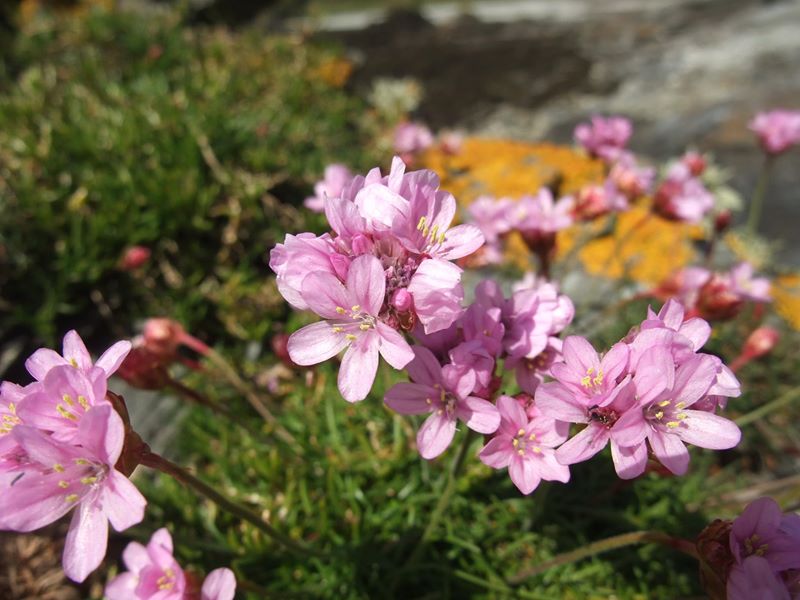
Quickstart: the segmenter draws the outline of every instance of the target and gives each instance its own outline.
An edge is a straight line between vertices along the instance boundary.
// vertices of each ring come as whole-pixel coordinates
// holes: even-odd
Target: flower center
[[[57,485],[63,492],[65,501],[70,504],[76,503],[87,492],[86,488],[93,488],[98,486],[106,477],[108,473],[108,466],[96,463],[84,458],[75,458],[72,465],[67,468],[62,463],[55,463],[52,467],[52,472],[62,474],[64,478],[58,480]]]
[[[164,570],[164,571],[162,576],[157,579],[156,583],[159,590],[170,590],[174,587],[175,581],[175,572],[172,568],[168,568]]]
[[[670,429],[674,429],[680,426],[681,422],[689,416],[682,411],[685,407],[685,402],[678,402],[674,404],[672,400],[665,400],[649,406],[645,413],[645,418],[650,421],[663,425]]]
[[[8,408],[8,413],[3,415],[0,421],[0,436],[10,433],[15,426],[21,424],[21,420],[16,416],[16,408],[14,403],[9,403]]]
[[[760,556],[764,556],[769,547],[767,543],[759,544],[760,536],[754,533],[752,536],[744,540],[744,545],[747,556],[753,555]]]
[[[512,444],[519,456],[523,456],[527,453],[538,454],[542,452],[541,447],[535,444],[536,434],[534,433],[526,434],[525,430],[521,428],[513,438],[512,440]]]
[[[591,421],[597,422],[610,429],[617,421],[619,417],[618,413],[613,408],[607,407],[600,407],[595,405],[589,408],[588,414]]]
[[[62,397],[62,402],[56,405],[56,412],[65,419],[72,421],[76,421],[80,418],[75,412],[75,407],[80,406],[85,411],[90,408],[89,404],[85,396],[79,395],[74,399],[71,395],[65,393]]]
[[[353,305],[349,310],[337,305],[335,311],[344,318],[331,324],[335,333],[343,334],[350,341],[354,341],[357,337],[357,332],[365,332],[375,328],[375,317],[367,313],[362,311],[360,305]]]
[[[602,369],[598,369],[595,373],[594,367],[589,367],[586,372],[585,376],[581,378],[581,385],[588,391],[598,391],[603,382],[603,373]]]

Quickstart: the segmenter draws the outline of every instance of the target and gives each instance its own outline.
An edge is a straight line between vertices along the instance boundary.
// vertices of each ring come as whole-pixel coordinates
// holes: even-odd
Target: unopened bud
[[[766,326],[756,329],[749,335],[744,345],[740,354],[731,364],[731,369],[735,371],[751,361],[766,355],[776,346],[780,338],[780,334],[776,329]]]
[[[685,154],[682,159],[683,164],[687,167],[693,176],[698,177],[703,174],[707,166],[707,161],[699,152],[691,151]]]
[[[151,255],[150,249],[146,247],[137,245],[129,247],[124,251],[119,263],[119,269],[126,271],[132,271],[137,269],[144,265],[149,259]]]
[[[288,345],[289,335],[285,333],[279,333],[272,336],[270,341],[272,349],[276,357],[286,366],[292,368],[296,368],[299,366],[291,360],[288,349]]]
[[[133,387],[146,390],[159,390],[165,388],[170,380],[165,364],[159,356],[155,355],[143,346],[134,346],[125,358],[115,374]]]
[[[174,320],[166,318],[152,318],[147,320],[144,327],[143,336],[144,347],[152,354],[166,361],[171,361],[177,353],[178,346],[182,343],[182,339],[185,334],[183,327]]]
[[[392,296],[391,301],[392,306],[399,312],[402,313],[409,311],[413,305],[413,296],[404,288],[395,290]]]

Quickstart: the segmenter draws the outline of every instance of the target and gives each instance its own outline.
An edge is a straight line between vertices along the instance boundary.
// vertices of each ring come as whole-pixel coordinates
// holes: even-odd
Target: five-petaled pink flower
[[[355,259],[350,266],[345,286],[334,275],[327,273],[312,273],[306,276],[302,285],[303,295],[310,309],[326,320],[307,326],[292,334],[288,343],[289,356],[297,365],[310,365],[325,361],[346,349],[338,377],[339,389],[345,399],[351,402],[363,400],[371,389],[377,369],[379,353],[396,370],[405,367],[414,357],[412,350],[400,333],[380,320],[379,315],[384,302],[385,288],[385,275],[379,259],[370,255],[364,255]]]
[[[500,423],[500,415],[496,407],[486,400],[472,395],[476,385],[476,373],[472,370],[464,370],[452,365],[442,367],[431,351],[424,347],[414,346],[414,360],[405,366],[412,383],[398,383],[388,390],[384,398],[386,405],[401,414],[430,414],[418,432],[417,443],[421,456],[427,459],[435,458],[447,449],[455,434],[457,421],[461,419],[471,430],[486,434],[496,431]]]
[[[532,493],[542,480],[568,482],[570,477],[569,468],[556,460],[554,448],[566,440],[569,430],[569,424],[545,417],[534,405],[526,412],[517,400],[508,396],[501,396],[496,403],[501,419],[497,432],[479,453],[480,460],[485,464],[496,469],[508,468],[510,477],[517,488],[525,495]]]
[[[215,569],[206,577],[199,594],[173,555],[173,541],[167,529],[163,528],[155,532],[146,546],[136,542],[129,543],[123,553],[123,561],[128,570],[114,578],[106,587],[105,596],[110,600],[233,600],[236,587],[236,581],[233,572],[226,568]]]
[[[109,520],[116,531],[121,531],[138,523],[143,519],[146,500],[131,482],[114,468],[123,446],[125,433],[122,420],[109,403],[89,409],[80,421],[72,444],[63,443],[28,425],[17,425],[12,432],[21,452],[17,456],[18,465],[16,477],[0,492],[0,526],[5,529],[24,532],[36,530],[55,521],[74,508],[63,556],[64,573],[73,581],[82,582],[102,561],[106,552]]]
[[[60,365],[71,365],[85,372],[89,372],[94,368],[101,368],[105,373],[106,377],[110,377],[119,367],[131,348],[131,343],[127,341],[119,341],[106,350],[94,364],[91,357],[82,340],[75,330],[71,330],[63,337],[63,356],[48,348],[41,348],[37,350],[26,360],[25,365],[29,373],[38,381],[43,381],[50,369]]]

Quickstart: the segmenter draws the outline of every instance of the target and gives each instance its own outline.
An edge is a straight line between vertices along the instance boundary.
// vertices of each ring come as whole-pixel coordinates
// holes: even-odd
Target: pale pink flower
[[[304,206],[312,211],[320,213],[324,211],[324,206],[325,198],[339,198],[345,188],[349,185],[353,178],[353,175],[349,168],[341,164],[330,164],[325,169],[323,179],[315,184],[314,189],[314,195],[305,199]]]
[[[0,385],[0,458],[17,446],[16,442],[11,434],[14,428],[23,423],[18,413],[18,407],[23,398],[33,390],[39,384],[32,384],[24,388],[16,384],[4,380]]]
[[[707,166],[707,161],[705,156],[695,151],[687,151],[680,160],[689,170],[692,175],[699,178],[705,171]]]
[[[728,576],[727,585],[727,600],[792,600],[793,596],[780,576],[774,572],[767,560],[756,554],[747,558],[740,564],[734,565]]]
[[[476,384],[476,377],[473,371],[460,369],[452,365],[441,366],[433,354],[426,347],[414,346],[415,359],[405,367],[413,383],[398,383],[387,392],[384,399],[386,405],[401,414],[430,414],[417,434],[417,445],[422,458],[432,459],[443,453],[450,444],[455,434],[457,421],[461,420],[472,430],[486,434],[495,432],[500,423],[500,416],[495,406],[486,400],[472,395]]]
[[[649,193],[653,184],[655,177],[655,169],[651,167],[645,167],[639,166],[634,155],[628,152],[623,152],[617,159],[612,168],[609,174],[609,179],[617,189],[630,200],[633,200]]]
[[[519,230],[524,236],[548,234],[553,234],[572,225],[573,221],[571,214],[573,207],[573,198],[565,197],[555,201],[551,191],[543,186],[535,196],[526,195],[521,197],[514,208],[511,215],[514,229]]]
[[[434,142],[434,137],[429,128],[423,124],[418,122],[402,122],[395,127],[394,136],[394,151],[401,155],[412,155],[420,152],[430,147]]]
[[[579,220],[591,220],[609,213],[625,211],[629,208],[628,198],[617,186],[610,177],[602,185],[594,184],[585,186],[580,189],[574,200],[573,217]]]
[[[800,142],[800,111],[776,109],[771,111],[758,113],[750,123],[749,127],[758,137],[763,150],[768,154],[773,155],[781,154]]]
[[[24,454],[20,467],[21,474],[0,492],[0,525],[5,529],[27,532],[46,526],[75,508],[66,541],[63,558],[64,572],[71,579],[81,583],[102,561],[106,552],[109,520],[116,531],[121,531],[143,520],[146,500],[129,480],[114,467],[122,450],[125,432],[122,420],[108,403],[91,409],[81,419],[73,445],[62,443],[27,425],[14,427],[13,436]]]
[[[800,569],[800,516],[792,512],[784,514],[775,500],[767,497],[762,497],[750,503],[733,523],[730,535],[731,552],[739,565],[749,557],[755,555],[762,557],[767,561],[774,573],[791,569]]]
[[[162,528],[155,532],[146,546],[133,541],[123,551],[123,561],[128,570],[114,578],[105,588],[105,597],[112,600],[233,600],[236,587],[235,577],[230,569],[222,568],[212,571],[205,579],[198,597],[181,567],[173,556],[173,541],[167,529]]]
[[[772,300],[771,293],[771,284],[768,278],[762,277],[754,277],[754,270],[752,265],[747,262],[742,262],[732,268],[729,272],[731,287],[742,299],[757,302],[769,302]]]
[[[38,381],[43,381],[49,370],[54,367],[61,365],[71,365],[85,372],[89,372],[95,367],[102,369],[109,378],[119,367],[131,348],[131,343],[127,341],[119,341],[106,350],[94,364],[92,358],[82,340],[76,331],[71,330],[63,337],[63,356],[48,348],[41,348],[35,351],[25,362],[26,370]]]
[[[590,154],[610,162],[616,159],[625,148],[633,132],[632,122],[627,118],[615,116],[610,117],[592,116],[590,123],[581,123],[575,129],[574,136],[576,141]]]
[[[705,186],[702,181],[693,175],[685,163],[677,162],[670,168],[665,179],[659,186],[654,195],[654,209],[661,216],[670,220],[692,223],[699,223],[703,218],[714,206],[714,197]]]
[[[119,268],[124,271],[133,271],[143,266],[150,258],[151,254],[151,250],[145,246],[135,245],[125,249],[119,261]]]
[[[339,389],[345,399],[352,402],[364,399],[372,387],[377,369],[379,353],[393,368],[400,369],[413,359],[411,348],[400,333],[378,319],[383,304],[386,284],[384,272],[378,259],[367,255],[355,259],[350,266],[345,286],[330,273],[312,273],[303,280],[303,296],[309,304],[309,308],[326,320],[307,326],[292,334],[288,343],[289,356],[297,365],[310,365],[325,361],[346,349],[339,373],[338,381]]]
[[[508,468],[510,477],[517,488],[525,495],[532,493],[542,480],[568,482],[570,477],[569,468],[556,460],[554,448],[566,440],[570,425],[544,416],[534,405],[526,412],[517,400],[508,396],[501,396],[497,402],[497,408],[500,415],[500,424],[496,433],[480,452],[479,457],[484,464],[496,469]]]

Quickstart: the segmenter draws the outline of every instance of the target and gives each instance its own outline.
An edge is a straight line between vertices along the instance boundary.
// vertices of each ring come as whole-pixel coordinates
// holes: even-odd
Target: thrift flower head
[[[492,438],[479,453],[479,458],[484,464],[497,469],[508,468],[510,477],[517,488],[525,495],[532,493],[542,480],[567,482],[570,476],[568,467],[561,464],[556,460],[554,448],[566,440],[570,425],[544,416],[534,405],[527,412],[516,399],[506,396],[501,396],[496,403],[501,418],[499,428]]]
[[[26,424],[16,426],[12,433],[20,449],[18,474],[13,481],[4,485],[0,498],[0,525],[4,529],[26,532],[35,530],[54,522],[74,508],[63,556],[64,573],[72,580],[82,582],[102,561],[106,552],[109,522],[119,532],[143,520],[146,500],[126,477],[115,469],[124,441],[124,426],[122,420],[108,403],[91,408],[81,419],[72,444],[61,442]]]
[[[320,213],[324,212],[324,201],[326,197],[338,198],[353,179],[353,174],[345,165],[339,164],[330,164],[325,169],[323,179],[315,184],[314,189],[314,195],[305,199],[304,206],[312,211]]]
[[[291,335],[288,344],[288,351],[292,361],[299,365],[313,365],[328,359],[346,349],[339,373],[339,389],[345,399],[352,402],[364,399],[371,388],[376,374],[379,354],[394,368],[401,369],[414,357],[412,350],[401,334],[378,319],[385,297],[385,276],[379,260],[373,256],[364,255],[355,259],[349,269],[346,285],[330,273],[311,273],[303,280],[303,293],[311,309],[326,320],[307,326]]]
[[[396,128],[394,134],[394,151],[405,158],[420,152],[432,146],[434,142],[434,137],[429,128],[423,124],[416,122],[402,122]]]
[[[114,578],[106,587],[105,596],[110,600],[233,600],[236,587],[235,577],[230,569],[224,568],[216,569],[207,576],[199,593],[193,587],[192,583],[173,556],[173,541],[168,531],[163,528],[155,532],[146,546],[132,541],[123,552],[123,561],[128,570]]]
[[[730,538],[731,550],[738,564],[742,564],[749,556],[760,556],[766,560],[774,572],[784,571],[790,569],[800,569],[800,515],[793,513],[783,513],[777,503],[771,498],[764,497],[751,502],[733,522]]]
[[[476,384],[476,376],[473,371],[460,369],[452,365],[442,366],[430,350],[420,346],[414,346],[414,359],[406,368],[412,383],[396,383],[385,395],[385,404],[400,414],[430,414],[418,432],[417,443],[421,456],[430,460],[442,454],[450,444],[455,434],[457,421],[461,420],[472,430],[486,434],[496,431],[500,423],[500,415],[494,404],[472,394]]]
[[[627,118],[615,116],[610,117],[594,116],[589,123],[582,123],[577,126],[574,133],[575,140],[590,154],[608,161],[614,161],[625,148],[633,130],[631,121]]]
[[[776,109],[771,111],[758,113],[751,122],[749,128],[757,134],[762,148],[767,154],[774,155],[781,154],[800,142],[800,111]]]
[[[131,348],[131,343],[127,341],[119,341],[106,350],[94,364],[91,357],[82,340],[75,330],[71,330],[63,338],[63,356],[48,348],[42,348],[35,351],[26,361],[25,365],[29,373],[38,381],[43,381],[45,377],[51,368],[62,365],[71,365],[85,372],[91,371],[93,367],[101,368],[105,373],[106,377],[110,377],[119,367]]]
[[[658,214],[666,219],[691,223],[699,223],[702,219],[714,206],[714,197],[697,177],[693,176],[689,167],[683,161],[673,165],[668,172],[666,177],[656,191],[654,198],[654,209]]]
[[[630,200],[634,200],[649,193],[655,177],[655,169],[651,167],[645,167],[639,166],[634,155],[626,152],[620,155],[614,164],[609,174],[609,178],[616,188]]]

